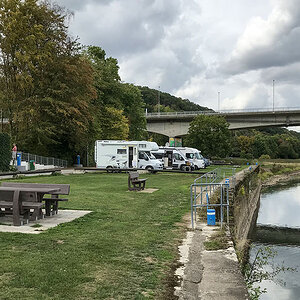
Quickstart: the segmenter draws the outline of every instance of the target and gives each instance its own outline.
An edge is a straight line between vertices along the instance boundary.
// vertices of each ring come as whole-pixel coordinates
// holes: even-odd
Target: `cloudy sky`
[[[218,109],[218,92],[220,92],[220,109],[273,108],[273,79],[275,88],[274,99],[275,108],[284,107],[299,107],[300,84],[300,0],[129,0],[55,0],[58,4],[65,7],[75,14],[70,22],[70,32],[74,37],[78,36],[81,43],[87,45],[97,45],[103,48],[108,55],[118,59],[120,67],[120,74],[123,81],[158,89],[190,100],[206,107]]]

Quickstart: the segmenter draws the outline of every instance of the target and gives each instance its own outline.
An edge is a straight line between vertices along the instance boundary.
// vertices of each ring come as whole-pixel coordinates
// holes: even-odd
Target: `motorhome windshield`
[[[196,159],[201,159],[200,155],[197,151],[196,153],[194,153]]]
[[[186,158],[189,159],[201,159],[201,154],[198,152],[194,152],[196,153],[186,153]]]
[[[144,151],[144,153],[146,153],[148,157],[152,160],[156,159],[156,157],[149,151]]]
[[[183,156],[178,153],[173,153],[173,155],[176,160],[180,160],[183,161],[184,160]]]
[[[189,159],[193,159],[194,157],[194,153],[186,153],[186,158]]]

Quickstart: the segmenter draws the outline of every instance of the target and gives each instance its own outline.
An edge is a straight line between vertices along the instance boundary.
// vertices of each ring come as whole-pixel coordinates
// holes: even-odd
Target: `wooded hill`
[[[179,97],[174,96],[168,93],[159,91],[145,86],[138,86],[142,94],[142,97],[145,104],[145,107],[149,113],[158,111],[158,98],[160,103],[160,112],[185,111],[214,111],[206,107],[201,106],[195,103],[194,103],[187,99],[183,99]]]

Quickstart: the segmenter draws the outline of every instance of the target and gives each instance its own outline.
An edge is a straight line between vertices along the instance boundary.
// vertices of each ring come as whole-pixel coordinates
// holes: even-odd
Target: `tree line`
[[[146,131],[145,110],[153,111],[157,109],[157,91],[144,87],[138,87],[121,81],[117,59],[107,56],[102,48],[95,46],[84,46],[68,34],[68,23],[72,15],[63,8],[47,1],[29,0],[0,0],[0,103],[2,111],[9,121],[6,131],[11,135],[12,142],[16,142],[21,150],[46,156],[55,156],[71,161],[78,153],[86,157],[87,151],[91,157],[94,141],[98,139],[130,139],[135,140],[151,138]],[[198,110],[207,109],[191,102],[161,92],[161,111],[176,110]]]
[[[300,133],[294,131],[290,131],[284,128],[272,128],[245,130],[240,130],[230,131],[229,126],[224,117],[214,116],[199,115],[191,122],[187,137],[183,139],[185,145],[197,148],[202,151],[202,155],[210,157],[218,157],[223,158],[227,156],[251,159],[255,158],[290,159],[296,159],[300,158]]]
[[[167,137],[146,133],[145,109],[149,112],[164,111],[182,111],[211,110],[194,103],[148,87],[135,86],[121,81],[117,58],[107,57],[104,50],[97,46],[84,46],[68,34],[68,23],[72,15],[63,8],[47,1],[29,0],[0,0],[0,103],[2,112],[9,122],[5,129],[11,136],[11,142],[17,143],[20,150],[46,156],[53,156],[72,161],[77,154],[92,159],[95,139],[128,139],[132,140],[151,139],[162,145],[169,141]],[[258,157],[262,155],[268,155],[273,158],[300,158],[299,135],[285,131],[274,133],[255,131],[229,133],[228,126],[219,119],[199,120],[197,117],[191,125],[189,135],[184,139],[185,145],[198,147],[206,156],[223,156],[227,155],[247,157]],[[205,130],[204,122],[215,129]]]
[[[144,113],[144,106],[140,90],[134,85],[121,82],[117,60],[106,56],[105,50],[95,46],[83,47],[76,39],[72,39],[68,34],[68,21],[71,16],[67,11],[60,7],[46,1],[30,0],[0,0],[0,101],[1,107],[9,121],[8,131],[13,141],[18,143],[19,149],[41,155],[65,158],[70,160],[74,155],[85,152],[88,148],[92,149],[95,139],[139,139],[144,136],[146,124]]]

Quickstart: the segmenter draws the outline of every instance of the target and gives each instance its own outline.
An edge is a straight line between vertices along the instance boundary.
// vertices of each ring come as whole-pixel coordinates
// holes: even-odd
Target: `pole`
[[[88,146],[87,144],[87,148],[86,161],[86,166],[88,167],[89,166],[88,161]]]
[[[220,92],[218,92],[218,111],[220,114]]]
[[[1,109],[1,132],[3,132],[3,109]]]
[[[158,91],[158,114],[160,114],[160,86],[157,88],[159,88]]]
[[[157,88],[159,88],[158,91],[158,114],[160,114],[160,86]]]
[[[275,80],[273,80],[273,113],[274,111],[274,94],[275,84]]]

